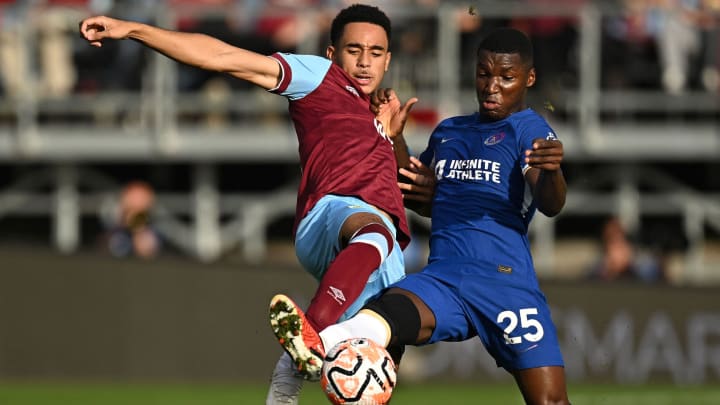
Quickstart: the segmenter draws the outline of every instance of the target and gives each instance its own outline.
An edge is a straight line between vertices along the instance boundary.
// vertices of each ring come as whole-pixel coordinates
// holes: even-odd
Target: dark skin
[[[496,53],[482,49],[478,54],[476,73],[476,89],[480,115],[488,121],[501,120],[526,108],[526,93],[536,80],[534,68],[517,53]],[[403,106],[391,89],[381,89],[373,95],[373,108],[386,125],[394,141],[398,163],[404,162],[399,171],[412,183],[399,183],[405,199],[422,202],[425,208],[421,213],[429,213],[435,182],[434,172],[415,158],[410,157],[401,132],[410,109],[417,100],[413,98]],[[566,196],[566,184],[561,168],[563,156],[563,145],[559,140],[538,138],[533,141],[532,149],[525,151],[525,161],[530,167],[525,174],[525,180],[530,186],[539,211],[550,217],[557,215],[564,205]],[[511,371],[527,404],[569,404],[563,367],[552,366]],[[435,329],[436,321],[434,314],[420,298],[405,289],[393,288],[385,294],[401,294],[410,298],[418,310],[422,323],[415,342],[400,342],[406,344],[422,344],[427,342]]]

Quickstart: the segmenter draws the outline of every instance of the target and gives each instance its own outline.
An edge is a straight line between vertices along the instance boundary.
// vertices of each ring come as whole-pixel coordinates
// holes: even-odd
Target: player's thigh
[[[527,404],[569,404],[568,400],[564,367],[556,366],[548,366],[521,370],[517,370],[512,373],[523,396]]]
[[[463,297],[466,297],[465,303],[481,338],[487,349],[499,365],[509,371],[551,366],[564,366],[556,331],[545,297],[538,289],[527,285],[516,285],[492,283],[487,280],[472,281],[467,279],[463,287]]]
[[[475,336],[475,328],[470,322],[456,287],[460,282],[459,273],[452,271],[452,267],[446,267],[441,263],[434,263],[425,267],[421,272],[408,274],[404,279],[392,286],[412,294],[405,294],[411,298],[420,312],[421,320],[421,327],[419,344],[427,344],[442,341],[461,341]]]
[[[357,198],[344,196],[326,195],[318,201],[310,211],[300,222],[296,233],[295,244],[296,255],[302,266],[318,280],[322,278],[329,265],[342,248],[340,236],[343,225],[347,219],[354,215],[361,214],[373,215],[382,220],[384,225],[395,235],[395,229],[392,223],[382,215],[378,209]]]
[[[394,226],[388,227],[384,216],[383,216],[378,209],[377,212],[360,211],[352,213],[349,217],[347,217],[342,226],[340,232],[340,239],[343,247],[347,245],[350,239],[362,228],[370,224],[379,224],[385,226],[392,235]]]

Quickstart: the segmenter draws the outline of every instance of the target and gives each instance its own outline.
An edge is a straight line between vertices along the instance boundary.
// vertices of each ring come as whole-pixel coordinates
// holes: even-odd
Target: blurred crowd
[[[32,91],[42,97],[62,97],[74,92],[92,92],[107,89],[137,90],[141,86],[148,53],[132,41],[122,41],[98,51],[79,41],[76,32],[78,20],[90,14],[104,14],[210,34],[233,44],[267,54],[277,50],[314,54],[324,49],[330,20],[336,10],[349,2],[340,0],[168,0],[161,2],[128,0],[0,0],[0,86],[4,96],[13,97]],[[675,94],[688,90],[718,91],[720,84],[720,0],[615,0],[591,3],[609,11],[603,19],[602,81],[605,88],[656,88]],[[498,25],[511,25],[526,31],[534,40],[540,88],[547,92],[576,85],[578,33],[578,20],[575,16],[513,17],[485,17],[481,6],[458,8],[456,25],[461,34],[463,57],[472,56],[479,33]],[[415,63],[396,63],[400,85],[412,88],[437,85],[437,72],[421,62],[434,56],[437,32],[434,21],[440,0],[389,0],[378,3],[392,16],[395,29],[393,49],[397,60]],[[221,91],[247,85],[240,81],[218,81],[218,76],[181,66],[177,81],[180,91],[214,90]],[[580,6],[591,4],[590,0],[514,0],[507,2],[537,6]],[[461,80],[472,80],[472,73],[463,70]]]
[[[710,91],[718,91],[720,82],[720,1],[714,0],[624,0],[623,4],[627,14],[608,20],[605,29],[607,40],[603,52],[605,56],[603,63],[607,65],[606,85],[610,87],[625,86],[629,83],[644,86],[653,86],[659,83],[662,88],[672,94],[680,93],[689,88],[700,88]],[[654,81],[647,78],[660,78]]]

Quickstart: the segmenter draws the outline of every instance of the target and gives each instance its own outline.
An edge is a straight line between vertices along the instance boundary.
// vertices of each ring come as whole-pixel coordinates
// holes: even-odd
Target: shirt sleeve
[[[525,150],[532,149],[533,140],[540,138],[557,140],[558,138],[553,129],[549,125],[545,119],[535,113],[532,117],[526,120],[518,126],[520,153],[523,158]],[[519,159],[522,163],[521,167],[523,174],[528,170],[529,166],[525,161],[524,158]]]
[[[286,97],[291,100],[296,100],[301,99],[309,94],[317,88],[322,82],[330,68],[332,62],[328,59],[313,55],[300,55],[285,53],[275,53],[271,57],[277,60],[281,66],[282,76],[278,86],[267,91]]]

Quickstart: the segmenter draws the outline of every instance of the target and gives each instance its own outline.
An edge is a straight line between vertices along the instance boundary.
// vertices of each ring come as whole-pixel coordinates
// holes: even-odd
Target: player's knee
[[[393,249],[394,243],[394,238],[391,231],[387,227],[380,223],[370,223],[361,227],[353,234],[348,243],[350,245],[357,243],[363,243],[375,248],[379,252],[381,262],[385,260],[385,258],[389,256]]]
[[[421,320],[419,312],[417,308],[410,298],[401,294],[386,293],[365,305],[365,308],[373,311],[383,317],[390,327],[391,331],[391,336],[390,345],[405,345],[417,343],[417,340],[421,326]]]
[[[553,391],[543,393],[542,395],[534,396],[527,400],[527,404],[540,405],[570,405],[570,403],[565,392],[558,392],[553,390]]]

